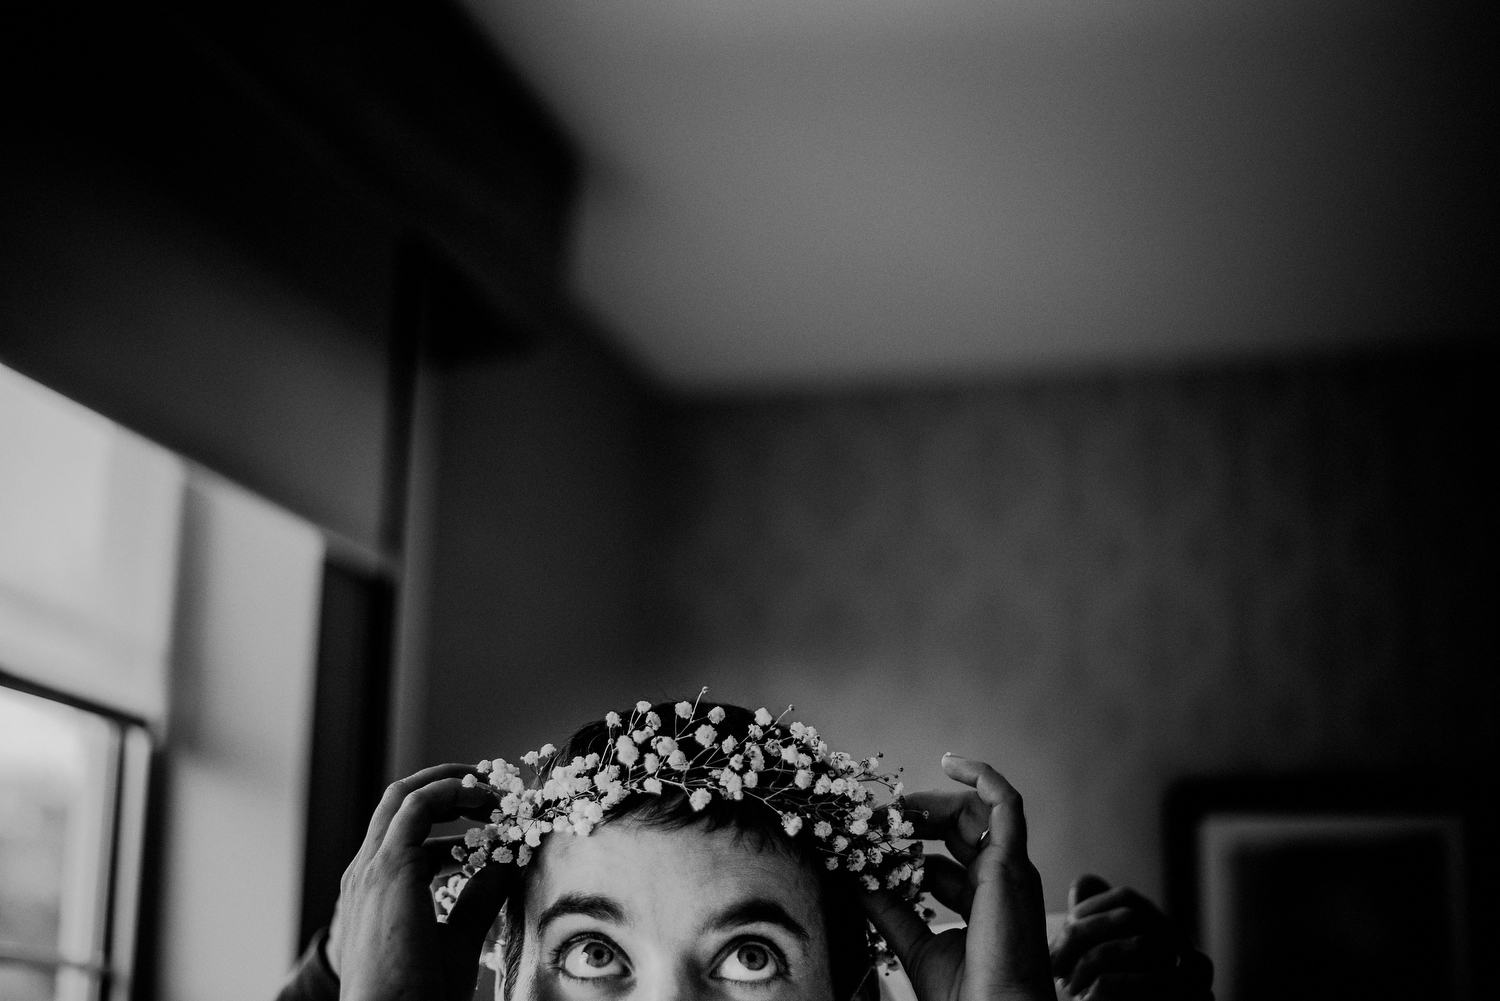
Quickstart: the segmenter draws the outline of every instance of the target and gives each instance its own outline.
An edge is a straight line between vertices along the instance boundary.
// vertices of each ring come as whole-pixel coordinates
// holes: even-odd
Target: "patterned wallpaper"
[[[1009,774],[1027,798],[1034,854],[1056,909],[1072,876],[1086,869],[1160,893],[1159,805],[1166,786],[1182,774],[1345,768],[1494,774],[1496,684],[1480,631],[1492,615],[1489,479],[1497,453],[1484,421],[1495,382],[1492,355],[1454,350],[1272,366],[1054,378],[952,387],[689,402],[670,407],[654,437],[656,500],[643,667],[684,690],[705,682],[721,697],[753,704],[789,700],[850,751],[882,750],[916,782],[938,782],[937,757],[946,749],[988,758]]]

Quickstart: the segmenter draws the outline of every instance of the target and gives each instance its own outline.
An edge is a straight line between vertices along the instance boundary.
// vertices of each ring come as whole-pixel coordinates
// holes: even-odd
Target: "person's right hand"
[[[346,1001],[449,1001],[472,998],[478,974],[478,961],[486,933],[498,914],[516,872],[512,866],[488,865],[468,881],[444,924],[437,921],[431,891],[432,880],[443,869],[453,867],[452,848],[462,837],[427,838],[433,824],[468,817],[485,820],[497,804],[493,790],[484,785],[464,787],[462,777],[474,773],[470,766],[451,764],[431,767],[390,785],[372,817],[363,846],[342,877],[341,892],[326,947],[329,962],[340,979],[340,997]]]

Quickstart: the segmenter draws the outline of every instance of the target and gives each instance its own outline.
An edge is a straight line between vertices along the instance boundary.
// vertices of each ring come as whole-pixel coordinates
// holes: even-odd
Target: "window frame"
[[[91,961],[84,962],[34,947],[0,941],[0,964],[30,967],[55,973],[64,970],[76,970],[90,981],[89,997],[102,1001],[117,1001],[132,997],[139,957],[141,900],[147,860],[146,834],[159,744],[147,720],[139,716],[17,675],[0,666],[0,687],[101,717],[110,727],[109,757],[111,778],[105,810],[109,819],[101,844],[108,856],[100,870],[104,884]],[[131,789],[130,741],[141,740],[139,770]],[[123,893],[133,895],[127,930],[120,929]],[[133,866],[133,887],[120,886],[127,865]],[[127,810],[133,797],[133,831],[125,831]],[[125,859],[126,845],[133,842],[136,858]]]

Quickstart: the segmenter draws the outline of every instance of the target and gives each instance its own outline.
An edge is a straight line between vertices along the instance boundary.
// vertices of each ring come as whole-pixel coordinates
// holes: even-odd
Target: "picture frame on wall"
[[[1407,793],[1397,784],[1372,780],[1195,780],[1176,787],[1168,799],[1165,821],[1169,908],[1195,932],[1198,943],[1215,963],[1215,993],[1219,1001],[1289,1001],[1335,997],[1448,999],[1468,1001],[1470,925],[1468,897],[1471,825],[1463,804],[1435,792]]]

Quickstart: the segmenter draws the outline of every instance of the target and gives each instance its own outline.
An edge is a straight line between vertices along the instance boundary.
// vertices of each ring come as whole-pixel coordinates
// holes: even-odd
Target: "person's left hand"
[[[1047,950],[1041,879],[1026,852],[1026,828],[1021,797],[1005,778],[987,764],[949,754],[941,763],[946,775],[971,788],[965,790],[915,793],[906,798],[902,815],[913,823],[917,838],[943,840],[957,862],[940,856],[927,857],[922,888],[964,917],[968,927],[933,933],[910,903],[891,891],[864,894],[860,897],[873,923],[899,958],[920,1001],[1055,1001]]]
[[[1114,887],[1099,877],[1086,874],[1075,881],[1069,892],[1069,908],[1063,930],[1050,946],[1053,968],[1060,988],[1081,1001],[1212,1001],[1212,965],[1206,956],[1192,948],[1184,936],[1153,903],[1130,887]]]

